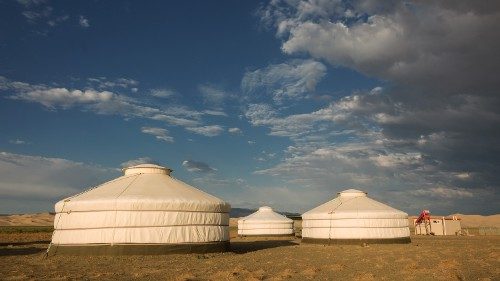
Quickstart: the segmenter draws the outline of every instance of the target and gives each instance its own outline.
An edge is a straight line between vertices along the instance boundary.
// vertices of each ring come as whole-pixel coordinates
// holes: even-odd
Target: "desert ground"
[[[3,226],[0,230],[0,280],[12,280],[37,279],[42,280],[183,280],[500,280],[500,236],[412,236],[411,244],[393,245],[324,245],[304,244],[297,238],[238,238],[232,219],[231,236],[231,251],[224,253],[200,254],[178,254],[158,256],[55,256],[45,259],[44,254],[51,237],[51,227],[25,227]]]

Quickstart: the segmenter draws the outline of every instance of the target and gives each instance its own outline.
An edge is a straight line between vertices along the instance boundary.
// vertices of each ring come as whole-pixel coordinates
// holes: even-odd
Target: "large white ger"
[[[406,213],[374,200],[368,197],[366,192],[353,189],[349,189],[338,193],[337,197],[307,212],[302,215],[302,236],[304,242],[321,243],[358,243],[362,242],[377,243],[410,243],[410,235],[408,217]]]
[[[143,164],[123,169],[125,175],[76,195],[57,202],[55,208],[54,233],[48,255],[61,254],[161,254],[172,252],[210,252],[227,250],[229,246],[229,204],[170,176],[172,170],[157,165]]]
[[[294,234],[293,225],[293,220],[286,217],[273,211],[271,207],[263,206],[258,209],[258,211],[245,217],[238,219],[238,235],[245,236],[288,236]]]

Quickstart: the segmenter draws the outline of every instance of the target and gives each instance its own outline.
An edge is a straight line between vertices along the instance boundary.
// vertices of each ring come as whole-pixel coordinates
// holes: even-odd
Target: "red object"
[[[430,220],[430,211],[428,210],[423,210],[420,214],[416,221],[414,222],[417,224],[421,223],[424,220]]]

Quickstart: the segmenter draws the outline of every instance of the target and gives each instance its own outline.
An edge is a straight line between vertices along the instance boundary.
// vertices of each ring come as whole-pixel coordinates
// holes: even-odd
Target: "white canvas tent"
[[[367,197],[367,193],[354,189],[350,189],[338,193],[338,197],[315,208],[307,212],[302,215],[302,236],[304,242],[335,243],[358,243],[364,241],[374,243],[406,243],[410,242],[410,233],[408,225],[408,215],[401,211]]]
[[[258,211],[245,217],[238,219],[238,235],[245,236],[285,236],[294,235],[293,226],[293,220],[286,217],[273,211],[271,207],[263,206],[258,209]]]
[[[197,252],[220,251],[227,249],[229,245],[229,204],[170,176],[171,169],[151,164],[144,164],[123,169],[125,175],[76,195],[57,202],[55,208],[54,233],[48,255],[64,253],[77,254],[160,254],[170,252]]]

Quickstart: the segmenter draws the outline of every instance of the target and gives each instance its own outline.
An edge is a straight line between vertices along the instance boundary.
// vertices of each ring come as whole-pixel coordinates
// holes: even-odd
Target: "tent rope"
[[[131,176],[135,176],[135,177],[118,195],[115,199],[114,206],[115,204],[115,214],[114,218],[113,231],[111,245],[114,245],[115,237],[116,226],[117,208],[117,200],[132,184],[142,173],[137,173],[139,174],[134,174]]]
[[[52,245],[53,245],[53,242],[52,242],[59,225],[59,223],[61,220],[62,214],[66,205],[66,201],[67,202],[71,199],[66,199],[63,201],[63,205],[57,221],[51,237],[51,240],[44,256],[44,258],[47,258]],[[58,247],[57,244],[55,250],[54,255],[57,251]],[[56,214],[57,216],[57,213]]]
[[[61,214],[64,213],[64,209],[66,205],[67,202],[76,197],[91,191],[105,184],[107,184],[119,180],[130,177],[135,175],[130,175],[128,176],[120,177],[110,181],[94,186],[74,195],[69,197],[65,198],[63,202],[64,202],[60,212],[58,213],[60,214],[57,221],[55,225],[55,227],[51,237],[51,240],[44,256],[44,258],[47,258],[50,250],[53,244],[52,242],[59,225],[62,216]],[[57,250],[58,246],[56,246],[54,254],[58,251]]]
[[[330,211],[329,212],[330,216],[331,215],[330,221],[329,232],[329,239],[328,237],[329,242],[328,242],[330,246],[331,238],[331,234],[332,226],[333,216],[336,210],[344,203],[346,203],[358,197],[355,197],[342,201],[334,208]]]

